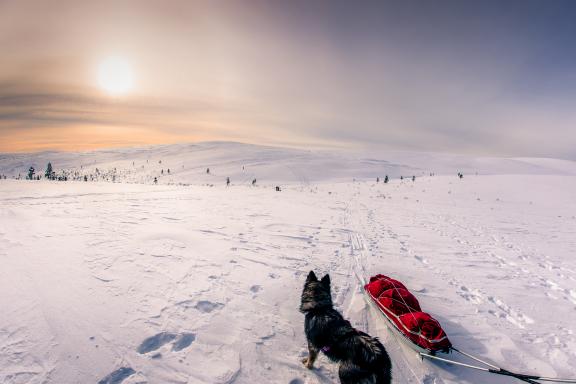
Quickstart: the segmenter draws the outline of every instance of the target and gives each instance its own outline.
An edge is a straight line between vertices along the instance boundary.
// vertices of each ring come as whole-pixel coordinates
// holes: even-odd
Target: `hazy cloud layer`
[[[571,0],[541,1],[524,0],[498,1],[302,1],[91,1],[0,1],[0,136],[0,151],[53,148],[75,149],[114,145],[212,139],[240,140],[264,143],[407,149],[506,155],[576,157],[576,46],[572,43],[576,33],[576,4]],[[123,55],[134,67],[136,82],[134,93],[112,99],[96,87],[97,63],[109,55]]]

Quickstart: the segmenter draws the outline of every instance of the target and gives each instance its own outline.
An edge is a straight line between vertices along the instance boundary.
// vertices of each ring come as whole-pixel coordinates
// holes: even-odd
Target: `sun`
[[[132,90],[134,83],[134,78],[132,69],[129,63],[124,59],[120,57],[109,57],[101,62],[98,69],[98,84],[103,90],[112,95],[122,95],[127,93]]]

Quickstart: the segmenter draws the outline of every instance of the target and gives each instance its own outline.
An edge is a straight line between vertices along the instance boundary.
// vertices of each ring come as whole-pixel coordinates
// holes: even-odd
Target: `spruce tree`
[[[46,178],[51,180],[53,175],[53,171],[51,163],[49,162],[47,165],[46,171],[45,172],[45,176]]]

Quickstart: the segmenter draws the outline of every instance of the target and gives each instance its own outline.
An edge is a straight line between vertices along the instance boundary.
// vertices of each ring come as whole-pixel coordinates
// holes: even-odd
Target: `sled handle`
[[[456,361],[420,352],[418,353],[422,358],[426,357],[426,358],[440,361],[468,368],[486,372],[500,375],[513,377],[522,381],[534,384],[541,384],[534,380],[562,383],[576,383],[576,379],[564,378],[555,378],[515,373],[493,365],[473,356],[456,349],[455,347],[451,349],[481,363],[488,365],[493,368],[481,367]]]

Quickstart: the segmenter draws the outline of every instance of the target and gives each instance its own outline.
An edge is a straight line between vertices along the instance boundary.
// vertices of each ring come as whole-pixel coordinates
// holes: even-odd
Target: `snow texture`
[[[299,361],[307,354],[302,315],[298,310],[301,289],[308,270],[331,274],[334,304],[356,327],[381,339],[392,357],[394,383],[515,383],[514,379],[494,377],[441,363],[422,361],[391,334],[378,313],[366,306],[354,270],[366,276],[382,272],[403,282],[415,293],[424,310],[434,314],[457,347],[513,370],[552,376],[576,376],[576,167],[573,162],[549,159],[477,159],[447,155],[384,153],[379,158],[251,146],[233,143],[208,143],[82,153],[52,153],[0,156],[0,173],[10,176],[0,186],[0,384],[41,383],[337,383],[337,366],[322,356],[310,372]],[[34,181],[10,179],[34,163],[40,171],[49,160],[57,171],[94,173],[95,166],[106,176],[116,167],[116,182],[96,181]],[[151,179],[169,168],[171,172],[154,185]],[[387,173],[392,179],[389,184],[375,183]],[[225,186],[225,177],[231,176],[232,186]],[[417,180],[396,178],[415,175]]]

